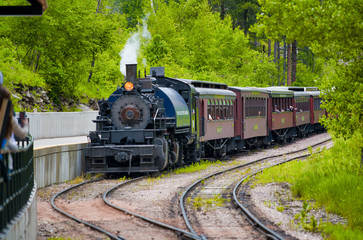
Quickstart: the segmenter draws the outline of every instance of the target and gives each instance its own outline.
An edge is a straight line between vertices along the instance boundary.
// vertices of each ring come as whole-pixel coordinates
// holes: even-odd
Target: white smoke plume
[[[127,41],[124,47],[119,54],[121,57],[120,66],[120,70],[123,75],[126,76],[126,64],[137,64],[137,58],[140,46],[140,34],[137,32],[132,35]]]
[[[121,58],[120,65],[120,70],[123,75],[126,76],[126,64],[137,64],[137,59],[141,43],[140,33],[136,32],[128,39],[124,47],[119,54]],[[147,19],[149,15],[148,13],[143,20],[143,27],[141,33],[142,33],[142,37],[147,43],[151,38],[151,34],[148,30],[147,25]],[[146,59],[143,59],[143,63],[146,68]]]

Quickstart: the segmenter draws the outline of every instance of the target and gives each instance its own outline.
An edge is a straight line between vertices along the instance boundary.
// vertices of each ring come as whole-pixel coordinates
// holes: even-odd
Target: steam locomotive
[[[270,144],[274,141],[283,142],[292,140],[297,136],[302,137],[312,132],[324,130],[318,119],[325,114],[325,110],[320,108],[321,99],[317,88],[286,87],[264,88],[251,88],[229,87],[226,84],[211,82],[181,79],[164,77],[164,67],[151,67],[150,75],[143,78],[137,78],[137,64],[126,65],[126,82],[105,100],[99,100],[99,114],[95,120],[96,130],[89,133],[89,144],[84,150],[86,172],[93,173],[113,173],[158,172],[170,167],[199,161],[203,157],[219,157],[242,150],[247,147],[251,148]]]

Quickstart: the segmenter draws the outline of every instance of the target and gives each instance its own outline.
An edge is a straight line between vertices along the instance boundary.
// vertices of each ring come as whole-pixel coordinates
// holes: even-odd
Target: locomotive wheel
[[[179,144],[175,141],[171,142],[171,144],[169,154],[169,163],[170,165],[174,165],[179,162],[180,156],[180,149]]]
[[[194,142],[186,147],[185,146],[184,152],[185,156],[185,160],[188,164],[189,163],[199,162],[198,154],[196,146],[196,142],[194,140]]]
[[[169,150],[168,144],[166,140],[161,138],[156,138],[154,139],[154,143],[156,146],[156,154],[155,163],[158,168],[159,171],[161,171],[167,168],[168,164],[168,160]]]

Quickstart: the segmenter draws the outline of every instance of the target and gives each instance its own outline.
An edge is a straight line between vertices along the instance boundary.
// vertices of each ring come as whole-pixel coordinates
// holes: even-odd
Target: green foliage
[[[46,86],[43,78],[40,76],[34,73],[28,69],[22,64],[17,59],[15,52],[16,47],[14,46],[8,38],[4,37],[0,39],[0,69],[4,76],[4,85],[9,88],[13,88],[14,84],[22,83],[26,85],[33,86],[45,87]]]
[[[145,14],[145,10],[146,6],[150,4],[150,1],[142,0],[131,0],[133,1],[127,0],[115,0],[114,2],[114,6],[120,13],[121,14],[125,15],[128,23],[128,28],[135,28],[144,16]]]
[[[205,169],[209,167],[210,166],[214,165],[218,165],[222,164],[219,160],[215,162],[212,162],[207,160],[201,161],[196,163],[192,163],[192,164],[183,168],[178,168],[172,171],[177,174],[186,173],[191,173],[200,171]]]
[[[61,1],[48,1],[49,7],[41,17],[0,18],[0,25],[5,27],[0,29],[0,35],[9,40],[14,47],[7,49],[16,60],[8,64],[15,65],[17,61],[22,63],[23,68],[33,72],[40,76],[42,81],[46,83],[51,92],[51,96],[56,100],[60,94],[66,97],[79,97],[88,88],[97,88],[93,85],[112,85],[115,89],[116,81],[121,79],[121,74],[116,72],[118,68],[118,53],[120,46],[122,28],[127,24],[120,14],[111,14],[106,7],[107,1],[100,2],[91,0],[83,1]],[[107,94],[90,91],[97,96]],[[18,76],[18,81],[23,81]],[[104,79],[104,75],[109,76]]]
[[[208,1],[202,0],[184,1],[176,2],[172,1],[168,2],[160,1],[156,1],[156,11],[149,16],[148,27],[152,35],[155,36],[148,46],[144,48],[145,55],[148,63],[158,66],[165,66],[166,75],[170,77],[175,77],[196,79],[222,82],[233,85],[242,86],[267,86],[276,73],[274,66],[265,55],[250,49],[248,39],[241,30],[232,28],[231,20],[228,16],[222,21],[219,15],[210,11]]]
[[[219,12],[221,19],[225,19],[226,15],[230,15],[232,19],[232,24],[233,28],[239,28],[244,30],[245,34],[247,34],[250,26],[257,22],[256,16],[260,11],[260,6],[257,0],[233,1],[235,0],[211,0],[210,3],[214,11]]]
[[[363,136],[363,72],[362,73],[363,65],[362,61],[360,58],[359,60],[351,62],[347,64],[338,64],[332,61],[326,71],[322,79],[322,85],[323,97],[325,101],[323,105],[329,114],[329,118],[325,118],[321,121],[326,125],[327,125],[333,134],[339,137],[343,137],[347,138],[351,137],[356,133]]]
[[[316,200],[316,206],[324,206],[327,211],[341,215],[348,220],[348,229],[353,232],[358,231],[362,234],[363,230],[363,219],[362,215],[363,203],[361,196],[363,196],[363,187],[362,166],[360,166],[360,155],[363,144],[363,136],[355,135],[350,139],[346,140],[342,139],[336,139],[335,144],[331,149],[325,150],[320,154],[315,154],[306,161],[296,161],[269,169],[260,174],[257,178],[260,183],[273,181],[280,182],[290,182],[292,186],[291,189],[295,197],[300,197],[307,200],[312,199]],[[305,202],[304,212],[301,216],[306,218],[309,207]],[[314,222],[310,219],[311,227],[316,226]]]
[[[351,1],[339,0],[326,0],[322,1],[310,0],[299,1],[299,0],[290,1],[282,0],[273,1],[259,0],[263,11],[259,17],[259,22],[253,26],[253,30],[258,36],[263,37],[265,36],[274,40],[281,40],[284,36],[289,44],[295,40],[302,46],[310,46],[314,55],[328,59],[330,63],[327,70],[325,70],[321,87],[326,104],[324,105],[330,114],[330,118],[322,122],[337,136],[351,137],[357,130],[361,135],[363,131],[362,96],[363,83],[362,76],[362,62],[361,57],[363,46],[361,39],[361,32],[363,32],[363,25],[361,24],[362,12],[361,13],[362,5],[361,1],[355,0]]]
[[[331,224],[332,223],[327,223],[324,228],[323,236],[327,239],[338,240],[352,240],[363,239],[363,232],[358,230],[350,229],[347,227],[339,224],[335,225]]]
[[[295,40],[306,46],[310,46],[315,54],[334,57],[338,54],[346,60],[350,60],[355,58],[361,53],[362,45],[360,34],[363,30],[361,22],[361,14],[360,10],[362,6],[360,1],[356,0],[351,1],[339,0],[326,0],[322,1],[310,0],[306,0],[302,1],[298,0],[289,1],[285,0],[268,1],[264,0],[259,0],[263,11],[260,15],[258,24],[253,29],[261,36],[265,35],[273,40],[281,39],[285,35],[287,43],[291,43]]]
[[[69,181],[70,184],[76,184],[83,183],[81,182],[87,181],[91,179],[91,174],[83,174],[80,176],[78,176],[74,179]]]
[[[146,56],[149,61],[149,63],[151,66],[155,65],[160,61],[167,56],[168,52],[170,51],[166,42],[162,40],[161,36],[159,34],[155,34],[152,39],[150,43],[146,48],[145,53]]]
[[[284,206],[280,206],[280,205],[276,207],[276,210],[280,212],[284,212],[282,211],[286,208]]]

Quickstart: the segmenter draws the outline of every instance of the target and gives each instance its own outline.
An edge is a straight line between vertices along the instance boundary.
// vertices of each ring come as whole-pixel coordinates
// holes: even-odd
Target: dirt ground
[[[216,171],[221,168],[226,168],[230,167],[231,162],[227,162],[220,165],[211,167],[205,170],[199,172],[187,174],[174,174],[166,175],[160,178],[148,178],[135,184],[127,185],[110,196],[111,201],[115,204],[126,209],[176,227],[187,230],[186,226],[181,216],[179,204],[179,199],[183,189],[201,177]],[[122,181],[120,180],[103,180],[72,191],[64,196],[56,200],[56,205],[63,210],[71,213],[81,220],[88,221],[126,239],[178,239],[175,233],[150,224],[129,215],[127,215],[105,205],[102,199],[102,194],[108,189]],[[51,238],[78,239],[109,239],[106,235],[93,230],[86,226],[64,216],[53,209],[50,203],[52,196],[62,190],[73,185],[69,183],[63,183],[39,189],[37,193],[38,235],[38,240],[45,240]],[[294,142],[285,146],[267,149],[256,152],[240,156],[233,161],[245,162],[286,151],[291,151],[311,145],[324,139],[329,139],[329,134],[320,134]],[[262,192],[268,192],[266,189]],[[214,230],[219,231],[216,227]]]

